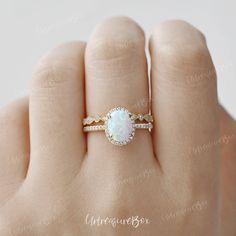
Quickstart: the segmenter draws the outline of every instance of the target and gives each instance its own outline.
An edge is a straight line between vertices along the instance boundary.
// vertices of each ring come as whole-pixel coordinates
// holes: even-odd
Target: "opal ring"
[[[84,132],[99,131],[105,131],[106,136],[111,143],[117,145],[122,146],[128,144],[133,138],[135,134],[135,129],[148,129],[151,133],[153,118],[151,114],[136,114],[129,112],[126,108],[122,107],[118,107],[111,110],[104,116],[97,116],[93,117],[89,116],[83,119]]]

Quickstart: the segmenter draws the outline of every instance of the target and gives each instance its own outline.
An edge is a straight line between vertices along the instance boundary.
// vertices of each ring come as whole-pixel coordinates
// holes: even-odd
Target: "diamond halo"
[[[132,113],[129,112],[126,108],[120,107],[116,107],[109,111],[106,116],[104,125],[105,127],[105,132],[106,136],[111,143],[116,145],[121,146],[128,144],[133,138],[135,134],[135,121],[133,117],[132,119]]]
[[[153,117],[150,112],[145,114],[137,114],[129,112],[126,108],[122,107],[117,107],[112,109],[104,116],[100,115],[92,116],[88,116],[83,119],[83,128],[84,132],[105,131],[105,135],[112,144],[120,146],[123,146],[129,143],[133,138],[135,134],[135,129],[147,129],[150,133],[153,127],[152,121],[153,123]]]

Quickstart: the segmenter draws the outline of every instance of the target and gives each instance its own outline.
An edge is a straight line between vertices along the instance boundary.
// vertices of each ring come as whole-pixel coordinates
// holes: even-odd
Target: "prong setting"
[[[148,129],[150,133],[153,127],[152,121],[153,123],[153,118],[150,113],[146,114],[136,114],[129,112],[126,108],[122,107],[117,107],[112,109],[104,116],[97,115],[95,116],[89,116],[83,119],[84,129],[83,127],[84,132],[99,131],[105,131],[106,136],[111,143],[119,146],[123,146],[129,143],[134,137],[136,129]]]
[[[111,143],[116,145],[121,146],[128,144],[133,138],[135,134],[135,121],[132,117],[132,115],[126,108],[120,107],[118,107],[111,110],[107,113],[104,125],[105,125],[105,132],[106,136]],[[116,122],[118,123],[116,125],[115,121]]]

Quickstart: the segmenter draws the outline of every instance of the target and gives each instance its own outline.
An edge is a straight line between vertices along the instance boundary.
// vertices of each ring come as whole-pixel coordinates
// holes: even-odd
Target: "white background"
[[[0,0],[1,5],[0,10],[0,28],[1,32],[0,49],[0,107],[17,98],[28,94],[30,80],[33,68],[41,56],[51,48],[63,42],[78,39],[87,41],[94,26],[102,19],[109,16],[118,15],[126,15],[135,19],[145,30],[148,36],[154,27],[162,21],[169,19],[182,19],[188,21],[198,28],[206,35],[208,43],[218,74],[218,89],[220,101],[232,115],[236,118],[236,71],[235,67],[236,57],[236,4],[235,0],[221,1],[200,0],[196,1],[186,0],[182,1],[138,0],[101,0],[97,1],[85,0],[66,1],[64,0],[36,1],[32,0],[16,1],[8,0]]]

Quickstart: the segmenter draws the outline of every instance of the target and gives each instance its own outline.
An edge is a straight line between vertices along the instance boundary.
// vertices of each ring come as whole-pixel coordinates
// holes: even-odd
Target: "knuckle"
[[[141,38],[139,39],[132,39],[124,38],[122,39],[99,39],[95,40],[89,44],[87,52],[87,56],[91,58],[96,61],[103,60],[112,60],[122,58],[128,56],[126,55],[131,55],[135,53],[140,52],[140,48],[143,49],[144,41],[145,40]]]
[[[145,41],[143,32],[139,26],[135,22],[128,18],[122,17],[115,17],[108,20],[103,21],[95,30],[87,46],[85,54],[86,76],[97,81],[105,81],[109,80],[111,82],[115,80],[128,78],[132,74],[136,73],[137,68],[142,68],[145,57],[144,46]]]
[[[184,45],[182,46],[176,45],[165,44],[159,47],[159,55],[162,59],[163,62],[167,62],[171,64],[173,66],[175,66],[179,68],[185,68],[190,66],[192,67],[196,67],[201,66],[205,67],[210,64],[210,56],[208,51],[206,47],[197,45]]]
[[[189,86],[204,85],[206,81],[207,83],[211,81],[211,82],[215,83],[216,77],[216,72],[209,51],[207,47],[204,43],[200,43],[193,41],[187,43],[184,42],[162,43],[156,46],[155,50],[156,50],[155,54],[156,56],[154,59],[155,63],[153,63],[153,69],[160,72],[161,74],[166,75],[167,78],[173,78],[176,74],[181,75],[181,79],[176,83],[187,84]]]
[[[115,80],[120,80],[120,78],[129,78],[130,75],[136,73],[138,67],[141,71],[145,66],[144,38],[130,39],[125,37],[121,39],[98,39],[90,43],[86,51],[86,72],[87,76],[95,79],[101,81],[108,80],[112,82]],[[108,72],[109,74],[109,79],[108,76]]]
[[[144,46],[144,39],[132,39],[124,38],[122,39],[98,39],[94,41],[89,44],[86,53],[86,73],[88,77],[95,79],[98,81],[108,81],[108,80],[112,83],[123,78],[129,78],[130,75],[136,73],[137,68],[145,68],[144,61],[145,63]],[[107,77],[109,73],[109,78]]]
[[[71,82],[77,79],[77,75],[84,71],[81,70],[82,66],[77,66],[83,64],[83,53],[85,45],[83,42],[70,42],[58,46],[41,59],[37,65],[33,72],[32,78],[31,85],[33,89],[52,89],[58,87],[62,87],[66,83]]]
[[[68,81],[70,77],[69,74],[71,74],[71,70],[72,70],[76,69],[71,66],[72,65],[69,66],[62,62],[58,61],[42,61],[37,67],[33,74],[32,87],[40,89],[41,88],[53,88],[58,86],[61,84],[63,84]]]
[[[150,44],[153,49],[157,51],[157,56],[160,62],[168,61],[171,65],[176,66],[182,68],[186,66],[190,66],[209,65],[210,59],[211,59],[207,48],[205,39],[201,32],[193,26],[186,22],[181,20],[170,20],[172,21],[167,21],[156,27],[151,37]]]
[[[102,22],[96,29],[94,33],[91,38],[86,51],[88,57],[90,57],[95,60],[106,60],[123,58],[129,55],[131,56],[143,50],[145,41],[144,34],[142,30],[139,25],[132,20],[126,17],[114,17],[109,19]]]

